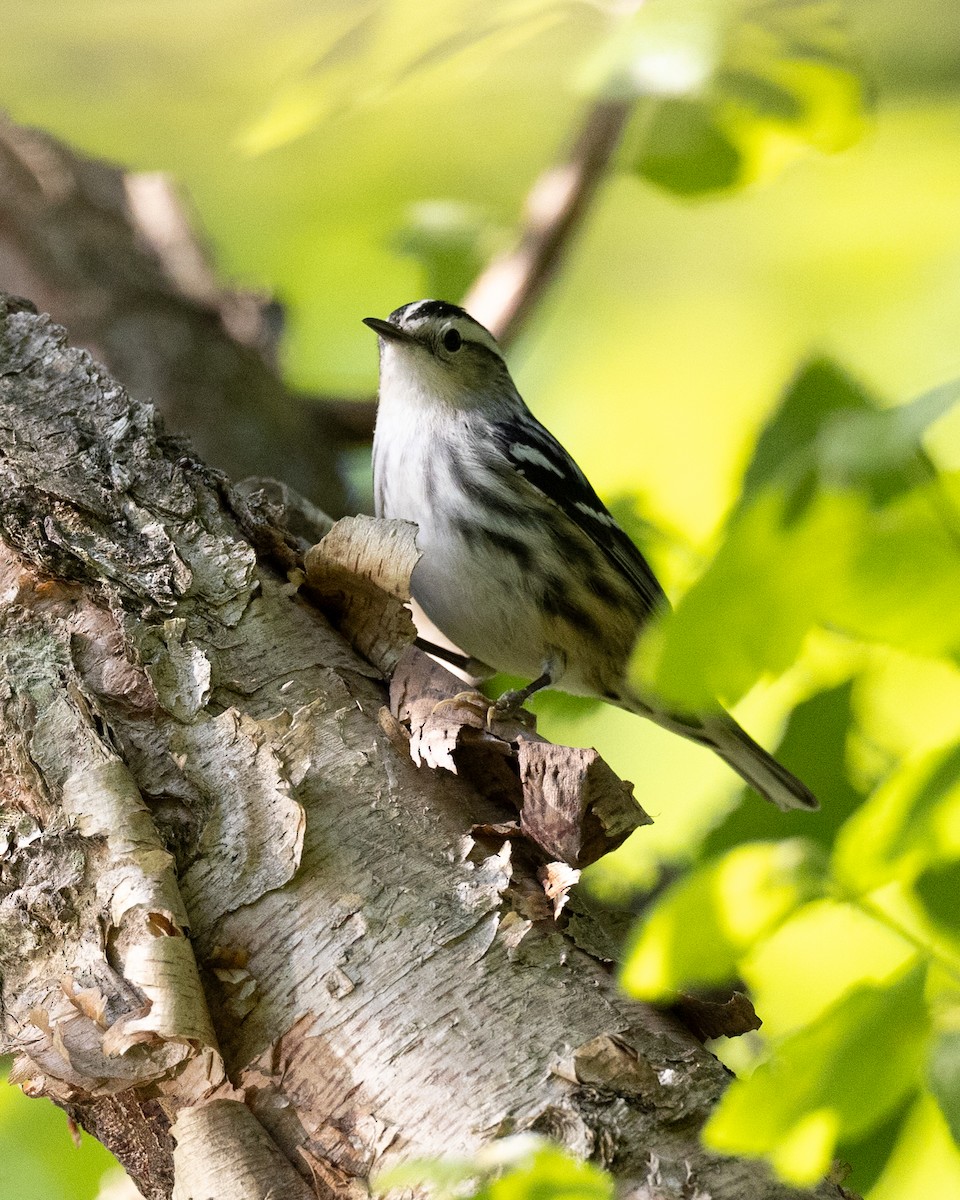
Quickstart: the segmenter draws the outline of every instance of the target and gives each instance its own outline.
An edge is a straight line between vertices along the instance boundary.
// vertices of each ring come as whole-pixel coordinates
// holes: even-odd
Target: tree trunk
[[[624,791],[583,751],[571,758],[518,732],[500,740],[479,729],[436,741],[446,719],[418,696],[423,678],[444,689],[443,674],[407,650],[394,680],[392,712],[377,668],[356,653],[298,586],[297,544],[256,497],[244,498],[163,432],[151,407],[136,402],[46,318],[11,300],[0,303],[0,657],[0,945],[2,1049],[18,1052],[13,1077],[31,1093],[51,1096],[120,1158],[147,1198],[361,1197],[371,1172],[414,1156],[465,1154],[510,1131],[536,1130],[607,1166],[636,1200],[771,1200],[795,1195],[755,1162],[712,1157],[699,1146],[698,1131],[725,1084],[725,1071],[682,1024],[619,995],[593,917],[575,896],[556,920],[566,883],[550,872],[550,817],[505,808],[511,790],[550,801],[553,754],[583,767],[574,787],[588,816],[555,834],[567,858],[583,862],[626,832]],[[331,551],[310,569],[316,590],[377,662],[390,666],[400,649],[338,575]],[[412,762],[406,720],[419,755],[446,757],[460,775]],[[805,1195],[838,1198],[841,1189],[827,1185]]]
[[[72,342],[91,351],[131,393],[154,403],[172,429],[186,433],[204,460],[234,477],[275,474],[338,516],[344,507],[344,492],[335,467],[337,452],[353,434],[340,418],[351,413],[346,405],[315,403],[288,390],[271,366],[282,318],[279,307],[250,294],[222,288],[174,184],[160,173],[139,174],[78,154],[43,132],[19,127],[0,116],[0,290],[26,296],[70,329]]]

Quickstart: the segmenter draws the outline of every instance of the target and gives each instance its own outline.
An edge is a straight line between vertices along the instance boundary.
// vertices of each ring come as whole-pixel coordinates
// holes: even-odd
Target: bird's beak
[[[417,341],[411,334],[388,321],[377,318],[369,317],[363,319],[363,323],[376,332],[379,336],[388,340],[410,343]]]

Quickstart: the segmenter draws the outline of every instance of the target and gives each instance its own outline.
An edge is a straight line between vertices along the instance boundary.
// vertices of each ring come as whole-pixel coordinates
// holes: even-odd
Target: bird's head
[[[423,300],[407,304],[393,311],[387,320],[366,317],[363,322],[379,335],[381,356],[380,400],[389,402],[394,389],[402,389],[406,402],[440,403],[459,408],[469,408],[481,403],[489,406],[492,397],[501,396],[505,399],[515,391],[500,349],[494,337],[461,307],[444,301]]]

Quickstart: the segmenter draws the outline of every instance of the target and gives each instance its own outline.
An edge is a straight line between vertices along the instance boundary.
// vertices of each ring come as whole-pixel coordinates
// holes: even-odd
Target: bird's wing
[[[644,557],[604,505],[579,467],[556,439],[528,413],[523,422],[506,420],[492,424],[492,435],[497,445],[512,466],[536,491],[553,504],[601,550],[608,560],[635,588],[651,611],[667,607],[668,603],[664,592]]]

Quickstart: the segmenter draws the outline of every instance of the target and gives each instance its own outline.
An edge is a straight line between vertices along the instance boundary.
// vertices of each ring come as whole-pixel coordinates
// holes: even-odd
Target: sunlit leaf
[[[870,1200],[928,1200],[932,1197],[946,1197],[960,1194],[960,1152],[952,1139],[942,1114],[932,1098],[925,1093],[913,1105],[898,1136],[893,1143],[891,1156],[879,1179],[870,1192]]]
[[[759,939],[770,932],[795,909],[821,891],[823,883],[820,859],[807,843],[795,840],[742,846],[693,871],[667,891],[642,920],[627,953],[620,981],[629,993],[645,999],[661,999],[690,986],[723,983],[736,976],[741,958]]]
[[[615,1189],[612,1177],[593,1164],[579,1161],[555,1146],[544,1146],[538,1150],[529,1164],[519,1167],[492,1181],[480,1194],[481,1200],[613,1200]]]
[[[955,501],[949,490],[949,482],[940,477],[901,495],[879,509],[865,508],[848,546],[849,555],[841,571],[820,581],[822,619],[856,636],[889,644],[914,653],[955,657],[960,651],[960,606],[955,603],[960,590],[960,542]]]
[[[907,881],[914,879],[933,864],[950,861],[960,856],[960,744],[930,754],[900,767],[847,823],[838,836],[833,858],[834,872],[847,888],[856,892],[867,892],[896,879]]]
[[[635,681],[684,710],[697,712],[718,700],[731,704],[764,675],[782,673],[797,656],[806,633],[817,623],[918,654],[957,656],[960,649],[960,483],[957,478],[936,475],[922,447],[922,435],[960,396],[960,383],[946,384],[909,404],[885,410],[843,372],[827,361],[814,361],[800,372],[760,437],[725,538],[709,568],[659,625],[647,630],[632,659]]]
[[[764,1034],[775,1039],[811,1024],[856,987],[866,985],[882,985],[899,976],[916,958],[917,946],[855,905],[825,898],[804,905],[788,916],[785,921],[757,942],[740,963],[740,972],[764,1021]]]
[[[372,1188],[375,1195],[397,1188],[430,1187],[434,1194],[441,1197],[449,1195],[480,1175],[482,1171],[473,1160],[465,1157],[439,1157],[435,1159],[415,1159],[391,1167],[375,1176],[372,1181]]]
[[[799,1185],[815,1183],[828,1169],[838,1139],[858,1137],[880,1122],[921,1084],[928,1032],[928,1020],[923,1000],[924,971],[915,968],[893,985],[857,988],[810,1026],[780,1041],[770,1061],[758,1067],[748,1079],[733,1082],[708,1122],[703,1137],[713,1150],[769,1157],[786,1180]]]
[[[833,152],[851,144],[861,132],[865,90],[838,4],[814,0],[783,4],[752,0],[647,0],[589,59],[581,78],[586,89],[616,96],[645,96],[650,106],[635,167],[645,178],[681,195],[703,194],[747,182],[781,166],[806,145]]]
[[[793,662],[810,627],[826,615],[827,588],[845,572],[856,538],[862,534],[863,504],[855,493],[819,498],[802,521],[787,525],[787,496],[770,489],[736,517],[709,569],[663,620],[640,640],[632,664],[639,688],[647,687],[685,711],[708,709],[716,699],[733,704],[765,673],[780,674]]]

